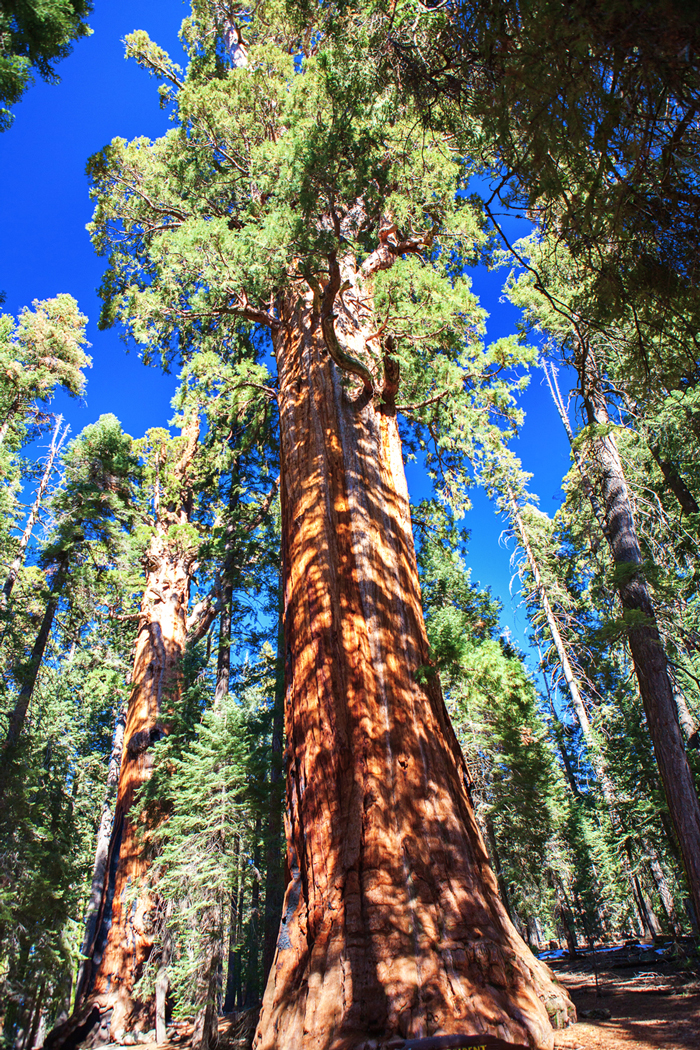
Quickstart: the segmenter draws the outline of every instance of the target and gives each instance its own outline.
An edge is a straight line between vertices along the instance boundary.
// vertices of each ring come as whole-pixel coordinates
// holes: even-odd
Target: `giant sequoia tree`
[[[268,979],[256,1046],[342,1047],[364,1040],[466,1031],[490,1033],[538,1047],[553,1044],[549,1017],[562,1024],[572,1007],[516,933],[503,909],[469,800],[468,775],[435,678],[418,673],[428,661],[397,414],[412,418],[443,491],[455,498],[455,469],[510,401],[499,372],[509,363],[510,343],[484,350],[478,337],[482,319],[461,269],[479,237],[479,222],[460,194],[461,167],[441,140],[423,135],[392,89],[376,98],[359,72],[344,68],[313,25],[298,34],[274,2],[238,12],[238,24],[217,4],[197,3],[182,32],[192,60],[185,76],[142,32],[129,38],[130,52],[164,81],[179,123],[160,141],[115,142],[92,160],[96,244],[109,255],[103,323],[121,320],[148,353],[167,357],[225,343],[242,319],[260,327],[260,352],[272,345],[277,376],[252,368],[239,382],[272,391],[279,404],[283,551],[289,880],[275,959]],[[326,87],[341,84],[344,103],[333,103]]]

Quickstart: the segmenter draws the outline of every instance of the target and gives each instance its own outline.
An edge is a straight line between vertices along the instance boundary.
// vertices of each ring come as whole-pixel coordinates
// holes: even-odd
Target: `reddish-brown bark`
[[[506,915],[469,800],[468,773],[435,677],[424,682],[419,672],[428,660],[400,439],[393,409],[352,393],[329,356],[310,296],[286,300],[276,341],[280,386],[283,541],[285,596],[288,853],[289,875],[281,928],[255,1043],[256,1050],[336,1050],[384,1045],[389,1038],[466,1032],[489,1034],[534,1047],[551,1048],[553,1035],[548,1014],[563,1024],[574,1009],[547,969],[531,955]],[[348,353],[364,355],[362,294],[351,274],[351,286],[336,307],[338,330]]]
[[[93,998],[98,997],[103,1008],[114,1008],[110,1028],[113,1035],[151,1021],[151,1007],[135,1002],[133,989],[153,944],[152,899],[140,885],[148,866],[138,834],[139,812],[133,808],[136,794],[149,777],[152,767],[151,746],[164,731],[168,709],[178,689],[181,660],[185,645],[187,600],[190,578],[189,566],[180,553],[170,550],[163,535],[155,534],[149,552],[150,569],[143,599],[134,660],[133,685],[126,722],[125,739],[108,863],[109,878],[104,891],[100,928],[92,959],[93,973],[85,988]]]
[[[183,498],[180,507],[157,508],[158,519],[146,557],[147,578],[138,625],[132,679],[133,686],[128,706],[113,825],[97,933],[81,991],[83,1000],[96,1003],[103,1017],[110,1010],[110,1031],[113,1038],[135,1028],[153,1028],[154,1019],[153,1003],[139,1003],[133,990],[152,947],[154,902],[145,885],[148,863],[138,831],[140,812],[134,804],[139,790],[149,778],[153,763],[151,747],[167,729],[169,709],[177,697],[186,638],[187,607],[194,556],[179,543],[170,541],[168,530],[171,524],[187,522],[189,501],[185,480],[197,448],[198,426],[195,422],[184,429],[182,459],[172,467],[173,480],[184,486]]]

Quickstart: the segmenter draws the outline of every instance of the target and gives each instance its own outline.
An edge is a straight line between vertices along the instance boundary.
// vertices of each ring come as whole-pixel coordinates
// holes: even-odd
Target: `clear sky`
[[[115,137],[158,136],[168,129],[168,115],[158,107],[157,83],[133,63],[125,61],[122,40],[133,29],[144,29],[177,61],[184,62],[177,34],[189,7],[181,0],[95,0],[91,38],[77,42],[72,55],[57,66],[61,84],[48,85],[38,80],[15,109],[15,125],[0,136],[0,287],[8,297],[1,310],[15,314],[24,306],[65,291],[73,295],[90,320],[88,331],[93,359],[85,404],[62,397],[57,405],[70,424],[73,436],[104,412],[114,412],[128,431],[137,437],[149,427],[167,425],[175,379],[143,365],[133,349],[128,353],[117,331],[98,332],[99,300],[96,293],[104,263],[93,251],[85,226],[92,216],[85,167],[88,158]],[[541,508],[552,515],[561,497],[561,480],[569,465],[568,445],[542,376],[535,372],[522,402],[527,418],[516,448],[526,469],[535,475],[530,488],[539,495]],[[523,646],[528,624],[523,610],[517,608],[517,587],[510,598],[510,550],[498,543],[504,525],[483,493],[474,492],[474,507],[465,523],[471,531],[470,558],[473,579],[489,587],[504,603],[503,623]],[[482,269],[473,273],[473,287],[490,316],[487,336],[490,341],[514,331],[518,311],[499,297],[506,271],[491,274]],[[414,495],[422,495],[423,483],[417,468],[408,468],[409,485]]]

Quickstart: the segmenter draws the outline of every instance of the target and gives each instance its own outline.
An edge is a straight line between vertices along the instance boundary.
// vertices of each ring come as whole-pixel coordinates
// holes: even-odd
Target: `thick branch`
[[[341,283],[340,268],[337,261],[336,251],[332,251],[329,255],[329,262],[330,276],[323,293],[321,304],[321,325],[326,346],[331,357],[338,367],[359,377],[363,382],[366,393],[371,397],[374,392],[373,378],[368,368],[362,362],[348,354],[341,346],[335,333],[333,308],[336,295],[340,291]]]

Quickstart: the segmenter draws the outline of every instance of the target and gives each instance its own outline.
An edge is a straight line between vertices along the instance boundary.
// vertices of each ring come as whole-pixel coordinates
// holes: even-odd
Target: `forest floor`
[[[700,1050],[700,961],[689,957],[675,947],[618,946],[611,950],[600,950],[573,960],[565,958],[545,960],[566,987],[577,1009],[579,1022],[555,1035],[555,1050]]]
[[[559,958],[543,958],[569,993],[577,1009],[580,1021],[555,1035],[555,1050],[700,1050],[700,958],[692,952],[690,939],[687,944],[662,946],[620,945],[585,953],[572,960],[559,951]],[[220,1018],[218,1050],[250,1050],[257,1019],[257,1009]],[[170,1040],[163,1046],[169,1050],[188,1050],[192,1036],[192,1023],[182,1022],[169,1030]],[[137,1050],[165,1050],[153,1044],[140,1044]],[[103,1047],[102,1050],[123,1050],[116,1047]]]

